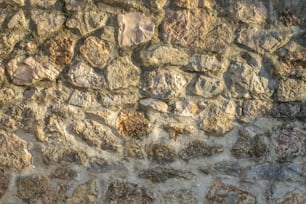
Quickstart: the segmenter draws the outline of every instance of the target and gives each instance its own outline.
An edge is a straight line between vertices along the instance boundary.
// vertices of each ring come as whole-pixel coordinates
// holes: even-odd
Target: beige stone
[[[194,87],[194,94],[197,95],[202,96],[206,98],[210,98],[215,97],[222,93],[222,92],[224,88],[224,83],[222,79],[214,78],[212,78],[200,75],[197,80]]]
[[[168,107],[167,103],[164,102],[160,100],[156,99],[148,98],[149,99],[144,99],[139,101],[139,103],[145,107],[149,107],[153,109],[154,110],[164,113],[167,113],[168,111]]]
[[[82,203],[91,204],[97,204],[97,195],[98,195],[97,191],[96,182],[94,181],[90,181],[86,183],[79,186],[73,193],[72,197],[68,199],[66,203],[69,204],[78,204]]]
[[[277,97],[279,101],[287,102],[292,101],[301,101],[306,100],[306,82],[302,80],[286,79],[280,81],[278,86]]]

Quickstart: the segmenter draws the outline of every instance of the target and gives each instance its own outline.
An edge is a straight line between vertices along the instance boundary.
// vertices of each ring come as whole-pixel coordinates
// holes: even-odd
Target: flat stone
[[[72,131],[89,145],[103,150],[118,151],[121,147],[121,140],[117,137],[108,129],[104,126],[92,120],[84,120],[78,122],[73,125],[73,127]]]
[[[241,30],[238,36],[237,41],[239,43],[261,54],[264,54],[265,52],[269,53],[273,53],[274,52],[281,47],[287,44],[292,37],[293,36],[293,32],[292,31],[288,29],[278,30],[261,30],[254,28],[252,29],[245,29]]]
[[[212,166],[212,170],[217,172],[217,174],[223,175],[227,175],[231,176],[240,177],[241,172],[241,168],[238,161],[221,161],[216,163]]]
[[[51,182],[47,176],[43,175],[30,175],[28,176],[22,177],[18,177],[16,182],[17,190],[17,196],[23,200],[24,202],[37,203],[44,203],[49,204],[56,203],[57,197],[53,188]]]
[[[92,66],[101,69],[105,66],[110,56],[110,49],[111,49],[109,44],[93,36],[89,36],[80,47],[80,52],[86,61]]]
[[[235,118],[236,111],[234,102],[230,100],[222,100],[218,102],[212,102],[204,109],[203,113],[204,117],[202,123],[202,129],[206,132],[213,135],[218,136],[222,136],[227,132],[233,129],[234,127],[233,122]]]
[[[168,67],[168,69],[161,68],[153,71],[147,72],[144,73],[142,90],[148,95],[152,97],[153,98],[166,99],[166,100],[180,96],[184,90],[185,86],[187,85],[187,81],[182,73],[172,69],[175,69],[172,67]]]
[[[44,56],[37,56],[39,55],[32,57],[26,57],[20,56],[9,61],[7,65],[7,69],[13,83],[17,85],[29,85],[33,84],[38,81],[45,80],[55,81],[59,74],[61,70],[61,68],[49,61],[48,57]]]
[[[0,130],[0,136],[1,146],[0,144],[1,149],[0,156],[0,166],[3,168],[7,169],[20,171],[27,167],[31,164],[32,160],[32,155],[29,153],[27,145],[28,145],[25,141],[21,139],[17,136],[13,134],[8,133],[2,130],[1,132]]]
[[[129,87],[136,87],[139,85],[140,77],[140,69],[133,64],[128,58],[129,57],[122,57],[124,58],[119,58],[112,61],[106,68],[106,73],[105,75],[108,83],[108,87],[110,90],[125,89]]]
[[[68,72],[68,78],[71,83],[75,86],[83,88],[102,89],[106,86],[106,81],[102,73],[97,73],[93,68],[82,62],[80,62],[76,64],[72,66],[71,66]]]
[[[215,97],[222,93],[224,89],[224,81],[221,79],[208,77],[201,75],[200,75],[196,81],[194,86],[193,93],[196,95],[201,96],[205,98],[210,98]]]
[[[289,129],[284,129],[279,131],[275,139],[274,140],[274,149],[278,160],[281,161],[288,161],[293,159],[299,156],[304,156],[305,154],[306,133],[306,130],[301,128],[295,127],[297,128]]]
[[[140,104],[143,106],[147,108],[151,108],[152,109],[163,113],[167,113],[168,111],[168,107],[167,103],[164,102],[160,100],[156,99],[148,98],[149,99],[144,99],[139,101],[139,105]]]
[[[168,191],[163,194],[162,203],[166,203],[168,204],[172,203],[189,204],[198,204],[198,201],[196,196],[194,192],[193,192],[189,189],[180,189],[178,190],[174,190]]]
[[[221,181],[216,181],[210,188],[206,196],[207,199],[211,204],[228,203],[251,204],[256,204],[257,202],[256,197],[246,190],[240,188],[236,186],[230,184],[226,184]]]
[[[284,102],[297,101],[301,101],[306,100],[306,82],[302,80],[294,79],[284,79],[279,82],[277,93],[277,99],[280,101]]]
[[[164,41],[168,43],[178,44],[184,46],[190,46],[198,48],[201,48],[205,46],[206,38],[207,33],[210,31],[215,23],[215,17],[210,13],[206,10],[192,9],[194,10],[170,10],[166,10],[164,21],[161,26],[162,30],[163,30],[162,35]]]
[[[65,22],[66,18],[64,14],[61,12],[53,10],[54,11],[49,11],[36,9],[32,9],[34,10],[31,10],[31,17],[35,24],[36,24],[37,34],[40,36],[46,36],[51,34],[57,31],[62,27]]]
[[[150,133],[151,129],[150,121],[147,119],[142,115],[138,113],[133,114],[129,114],[122,112],[120,112],[117,119],[117,129],[119,133],[127,137],[135,138],[137,139],[141,139],[145,137]]]
[[[82,10],[77,12],[72,13],[72,15],[68,17],[68,18],[65,24],[68,28],[75,29],[79,31],[81,35],[85,35],[94,31],[101,28],[106,25],[106,20],[107,22],[108,17],[107,13],[95,8],[91,8],[91,9]]]
[[[78,204],[82,203],[93,204],[97,203],[97,195],[98,195],[97,191],[96,182],[94,181],[90,181],[86,183],[79,186],[73,193],[72,197],[67,199],[67,204]]]
[[[141,178],[148,179],[154,183],[161,183],[173,178],[190,180],[195,176],[194,174],[188,171],[185,171],[171,168],[158,166],[154,168],[142,170],[139,174],[140,179]]]
[[[150,160],[154,161],[159,164],[164,164],[174,162],[176,157],[176,153],[174,147],[168,144],[162,143],[155,143],[147,146],[146,147],[146,152]]]
[[[154,45],[150,47],[141,51],[140,56],[145,66],[158,66],[164,64],[168,65],[172,65],[183,66],[188,64],[189,57],[187,53],[183,50],[168,46],[162,45]]]
[[[53,171],[51,175],[49,176],[52,178],[60,179],[65,180],[72,180],[76,178],[77,177],[77,173],[76,171],[72,169],[67,166],[62,166],[64,167],[59,167]]]
[[[108,185],[107,189],[104,196],[103,197],[105,202],[108,203],[150,203],[154,201],[155,199],[154,194],[144,187],[138,184],[133,183],[126,181],[118,179],[111,181]]]
[[[154,33],[154,30],[155,26],[150,17],[146,17],[146,16],[140,13],[136,12],[131,12],[129,13],[123,14],[119,14],[118,17],[119,32],[118,35],[118,42],[120,47],[131,46],[137,45],[141,43],[149,41],[152,37]]]
[[[186,69],[186,70],[195,72],[206,73],[219,73],[221,70],[222,72],[222,63],[220,57],[216,56],[217,55],[201,54],[194,54],[190,59],[189,63]]]
[[[223,146],[219,145],[208,145],[205,141],[199,140],[195,140],[190,142],[179,152],[179,154],[180,158],[187,161],[191,159],[207,157],[212,156],[218,153],[223,152]]]

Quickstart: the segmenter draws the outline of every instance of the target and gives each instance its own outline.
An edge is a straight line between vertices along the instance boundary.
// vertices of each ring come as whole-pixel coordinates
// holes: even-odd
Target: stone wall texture
[[[172,204],[306,204],[306,0],[0,0],[0,204],[11,204]]]

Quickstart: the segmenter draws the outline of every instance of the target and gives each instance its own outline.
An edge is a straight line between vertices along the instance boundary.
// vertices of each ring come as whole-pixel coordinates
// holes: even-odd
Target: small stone
[[[47,41],[47,46],[50,56],[51,59],[54,60],[55,63],[59,65],[67,65],[71,63],[73,56],[74,52],[74,48],[75,40],[73,36],[69,35],[58,35],[54,37]]]
[[[129,57],[125,57],[123,58],[119,58],[114,60],[107,66],[106,71],[106,77],[108,84],[109,90],[125,89],[131,86],[132,87],[137,87],[139,83],[140,77],[140,69],[133,64],[128,58]]]
[[[221,181],[216,181],[210,188],[206,197],[211,204],[228,203],[250,204],[257,204],[256,197],[249,192],[236,186],[228,184],[226,184]]]
[[[63,25],[66,19],[65,15],[61,12],[55,11],[56,10],[50,11],[41,10],[37,9],[33,9],[32,11],[31,9],[31,15],[32,19],[36,25],[37,33],[40,36],[46,36],[51,34],[59,30]]]
[[[164,113],[167,113],[168,111],[168,107],[167,103],[164,102],[160,100],[156,99],[148,98],[149,99],[144,99],[139,101],[140,104],[145,107],[148,108],[148,107],[153,109],[154,110]]]
[[[106,128],[106,127],[92,120],[86,120],[78,122],[77,123],[73,125],[73,127],[72,131],[77,135],[83,139],[87,144],[94,147],[103,149],[104,150],[117,151],[120,149],[121,143],[120,139],[113,135],[111,131],[107,129]]]
[[[101,69],[105,66],[110,56],[110,46],[105,42],[95,37],[91,36],[87,38],[86,39],[83,45],[81,45],[80,50],[80,52],[82,55],[87,61],[91,66]]]
[[[174,190],[168,191],[163,194],[162,203],[167,204],[175,203],[184,204],[198,204],[198,201],[196,196],[195,193],[188,189],[181,189],[179,190]]]
[[[215,17],[210,13],[206,10],[195,9],[191,10],[166,10],[165,17],[161,27],[163,31],[162,34],[163,40],[168,43],[178,44],[184,46],[190,46],[198,48],[203,48],[206,43],[206,36],[208,32],[212,29],[212,27],[215,23]]]
[[[16,58],[15,58],[8,62],[7,67],[8,72],[11,78],[13,83],[17,85],[29,85],[33,84],[38,81],[45,80],[55,81],[61,70],[58,66],[49,61],[47,57],[46,56],[42,56],[26,57],[20,56]]]
[[[131,9],[142,10],[143,8],[143,3],[145,3],[141,0],[102,0],[102,2],[108,4],[112,6],[117,6],[121,7],[125,9]]]
[[[113,94],[115,93],[101,95],[100,98],[100,102],[103,106],[107,107],[111,107],[115,109],[122,109],[119,107],[122,107],[130,105],[134,105],[138,103],[139,97],[138,93],[136,91],[132,90],[125,90],[125,92],[120,94]]]
[[[32,160],[32,156],[28,151],[27,143],[16,135],[8,133],[2,130],[1,132],[0,130],[0,144],[1,149],[0,156],[0,166],[7,169],[20,171],[22,170],[31,164]]]
[[[86,117],[87,118],[94,118],[95,120],[96,121],[109,126],[113,126],[115,123],[116,119],[118,115],[118,112],[116,111],[110,110],[108,107],[102,108],[97,109],[97,108],[93,106],[93,107],[85,111]]]
[[[215,171],[219,174],[223,175],[227,175],[231,176],[240,177],[241,172],[241,168],[238,161],[222,161],[214,164],[212,168],[213,168],[214,172]]]
[[[306,82],[302,80],[294,79],[283,79],[285,80],[281,80],[278,86],[277,97],[278,100],[284,102],[297,101],[301,101],[306,100]]]
[[[188,171],[179,170],[171,168],[163,167],[159,166],[154,168],[142,170],[139,174],[139,177],[142,178],[151,180],[154,183],[159,183],[164,182],[170,179],[176,178],[180,178],[188,180],[191,180],[195,175],[192,173]]]
[[[234,102],[230,100],[223,100],[214,102],[211,103],[204,109],[203,114],[204,116],[202,124],[203,124],[202,128],[205,132],[218,136],[222,136],[227,132],[233,129],[234,127],[233,122],[235,118],[236,111]]]
[[[69,104],[72,105],[80,107],[88,107],[92,105],[96,102],[96,96],[90,93],[83,91],[77,90],[73,90],[73,91],[70,96],[69,100]]]
[[[114,180],[109,183],[106,191],[104,196],[103,196],[105,203],[125,203],[123,204],[132,203],[151,203],[155,198],[152,192],[151,192],[144,187],[138,184],[133,183],[118,179]]]
[[[176,158],[176,154],[175,150],[171,145],[163,143],[154,143],[156,144],[151,144],[147,146],[146,147],[146,152],[147,154],[149,159],[158,163],[158,164],[162,164],[174,162],[175,158]]]
[[[30,0],[31,7],[36,7],[45,8],[43,9],[51,8],[55,5],[57,0]]]
[[[0,57],[3,59],[9,55],[13,50],[16,44],[22,40],[23,40],[26,34],[25,30],[21,29],[13,30],[5,32],[1,32],[0,35]]]
[[[141,43],[149,41],[152,37],[154,33],[154,28],[155,26],[150,17],[147,17],[140,13],[134,12],[130,12],[132,13],[120,14],[118,16],[118,26],[119,24],[118,42],[120,47],[131,46],[137,45]]]
[[[145,156],[144,146],[141,142],[140,140],[134,139],[126,142],[125,147],[124,156],[128,158],[143,159]]]
[[[68,199],[66,203],[69,204],[78,204],[82,203],[91,204],[96,204],[97,202],[97,195],[98,195],[97,191],[96,182],[94,181],[90,181],[86,183],[79,186],[73,193],[72,197]]]
[[[102,73],[97,73],[93,68],[82,62],[80,62],[70,67],[68,74],[69,81],[75,86],[83,88],[102,89],[106,86],[106,81]]]
[[[51,173],[51,178],[61,179],[66,180],[72,180],[77,177],[77,172],[72,169],[68,168],[70,167],[65,166],[63,167],[59,167],[53,171],[52,175]]]
[[[222,71],[222,63],[220,58],[214,55],[202,54],[194,54],[190,59],[190,61],[186,69],[189,71],[199,72],[204,73],[217,73],[221,71]]]
[[[293,159],[299,156],[304,156],[305,154],[306,134],[306,130],[301,128],[295,127],[297,128],[289,129],[284,129],[280,131],[274,140],[274,147],[277,158],[280,161],[288,161]]]
[[[129,137],[137,139],[142,139],[150,133],[151,129],[150,125],[150,121],[147,119],[142,115],[138,113],[132,114],[127,114],[123,112],[120,112],[117,119],[117,129],[119,133],[127,137]]]
[[[293,35],[291,30],[286,29],[282,30],[260,30],[253,28],[255,29],[248,29],[250,30],[245,29],[241,30],[238,36],[237,41],[239,43],[261,54],[264,54],[265,52],[272,53],[289,42]]]
[[[200,75],[195,83],[193,92],[194,92],[195,95],[202,96],[205,98],[210,98],[215,97],[222,93],[224,89],[224,81],[220,79],[216,78],[212,78],[201,75]]]
[[[16,182],[17,190],[17,196],[23,200],[24,202],[33,203],[44,203],[49,204],[56,203],[56,199],[57,199],[55,192],[52,187],[51,181],[49,180],[47,176],[43,175],[29,175],[31,176],[19,177],[18,177]]]
[[[239,159],[248,159],[252,158],[256,159],[260,159],[267,155],[268,151],[269,151],[268,146],[265,141],[265,136],[263,135],[258,135],[252,136],[244,130],[240,130],[240,136],[232,147],[231,152],[233,156]]]
[[[182,134],[190,134],[194,133],[195,129],[194,127],[190,125],[186,125],[181,123],[168,123],[165,127],[165,129],[169,132],[170,138],[176,140],[177,135]]]
[[[8,189],[9,185],[10,177],[9,175],[3,172],[0,172],[0,200],[4,194],[5,194]]]
[[[223,146],[219,145],[215,145],[211,146],[206,143],[205,141],[199,140],[194,140],[186,145],[179,153],[180,158],[187,161],[191,159],[197,158],[208,157],[216,154],[217,153],[223,152]]]
[[[140,56],[145,66],[158,66],[162,64],[171,65],[183,66],[188,64],[189,57],[187,53],[183,50],[168,46],[162,45],[155,45],[141,51]]]
[[[67,9],[67,11],[80,12],[85,12],[89,10],[96,10],[97,8],[93,1],[91,0],[64,0],[65,9]]]
[[[306,198],[305,195],[298,190],[293,190],[292,192],[288,192],[283,198],[277,200],[276,203],[277,204],[301,204],[306,202]]]
[[[65,24],[68,28],[75,29],[79,31],[82,36],[92,32],[105,26],[108,17],[107,13],[104,12],[94,8],[90,8],[92,9],[88,9],[72,13],[72,15],[68,17],[68,18]]]
[[[25,16],[24,12],[21,10],[19,10],[9,21],[7,27],[8,25],[8,29],[19,29],[17,30],[24,29],[28,29],[28,23]]]
[[[100,173],[100,172],[104,173],[112,171],[127,171],[121,162],[111,162],[107,161],[104,159],[100,157],[91,157],[89,160],[89,166],[87,169],[87,171],[95,173]]]
[[[187,85],[187,81],[184,77],[184,75],[180,72],[173,70],[173,67],[169,67],[168,69],[161,69],[161,68],[153,71],[147,72],[144,73],[142,90],[148,95],[154,98],[165,99],[169,99],[177,97],[181,95],[184,90],[185,86]]]
[[[199,112],[199,108],[198,104],[193,101],[186,99],[178,101],[177,101],[172,105],[173,113],[176,115],[184,117],[191,117],[197,115]]]

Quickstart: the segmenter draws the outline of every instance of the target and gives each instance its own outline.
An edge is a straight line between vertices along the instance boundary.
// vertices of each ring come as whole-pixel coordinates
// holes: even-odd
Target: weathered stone
[[[75,86],[83,88],[102,89],[106,86],[106,81],[104,75],[101,73],[97,73],[93,68],[86,64],[82,62],[80,62],[70,67],[68,74],[69,81]]]
[[[186,117],[191,117],[198,114],[199,113],[199,109],[198,104],[193,101],[187,100],[189,99],[185,99],[183,100],[177,101],[171,106],[175,115]]]
[[[204,73],[218,73],[218,72],[222,71],[222,63],[220,57],[214,55],[202,54],[194,54],[190,59],[190,61],[186,69],[189,71],[199,72]]]
[[[7,18],[9,14],[9,13],[13,12],[9,9],[7,8],[0,8],[0,26],[1,28],[3,24]]]
[[[167,99],[169,99],[177,97],[181,95],[187,83],[187,81],[184,77],[182,73],[175,71],[173,67],[168,67],[168,69],[161,69],[161,68],[153,71],[147,72],[144,73],[142,90],[148,95],[154,98]]]
[[[16,182],[17,190],[17,196],[23,200],[24,202],[31,203],[42,203],[51,204],[56,203],[56,196],[55,192],[52,187],[51,181],[49,180],[47,176],[43,175],[29,175],[31,176],[19,177],[18,177]]]
[[[123,47],[136,45],[141,43],[149,41],[152,37],[154,33],[154,30],[155,26],[150,17],[147,17],[140,13],[135,12],[131,12],[131,13],[122,14],[118,15],[118,23],[119,27],[118,40],[119,46]]]
[[[273,106],[272,102],[259,100],[245,100],[243,104],[243,115],[249,117],[253,118],[265,116],[269,114]]]
[[[80,33],[81,35],[85,35],[105,26],[108,17],[107,13],[104,12],[94,8],[90,8],[92,9],[84,10],[72,13],[72,15],[68,17],[68,18],[65,24],[68,28],[77,29]]]
[[[221,136],[225,134],[227,132],[234,128],[233,121],[234,120],[236,111],[234,102],[230,100],[222,100],[218,102],[212,102],[204,109],[203,113],[204,117],[202,123],[202,129],[206,132],[217,136]]]
[[[286,6],[285,10],[284,10],[280,12],[279,13],[278,19],[283,25],[288,27],[293,26],[301,26],[299,25],[303,24],[303,20],[300,18],[292,11],[287,7]]]
[[[163,194],[162,204],[170,204],[174,203],[181,204],[197,204],[198,202],[198,201],[196,197],[195,193],[194,193],[190,190],[185,189],[181,189],[179,190],[175,190],[169,191]]]
[[[282,164],[274,162],[268,162],[254,166],[253,165],[242,170],[241,177],[241,178],[251,180],[256,180],[281,181],[299,181],[304,178],[302,178],[303,173],[300,165],[292,163],[286,163]]]
[[[297,101],[301,101],[306,100],[306,82],[302,80],[288,79],[284,79],[286,80],[281,80],[278,87],[277,95],[277,99],[280,101],[284,102]]]
[[[135,203],[152,203],[155,198],[152,192],[149,191],[144,187],[137,184],[132,183],[122,180],[117,179],[115,180],[110,182],[106,191],[105,194],[104,198],[106,203],[120,203],[124,204]]]
[[[216,163],[212,166],[212,170],[215,171],[219,174],[223,175],[227,175],[231,176],[240,177],[241,169],[239,162],[235,161],[221,161]]]
[[[73,90],[73,91],[70,96],[69,100],[69,104],[72,105],[80,107],[88,107],[95,103],[96,101],[96,96],[90,93],[78,90]]]
[[[139,177],[142,178],[148,179],[155,183],[159,183],[164,182],[170,179],[175,178],[180,178],[190,180],[195,176],[194,174],[188,171],[179,170],[171,168],[163,167],[159,166],[154,168],[143,170],[139,173]]]
[[[285,161],[290,160],[299,156],[301,156],[305,155],[306,134],[306,132],[304,129],[296,127],[297,128],[289,129],[284,129],[279,132],[274,141],[274,149],[278,160],[281,161]]]
[[[48,80],[55,81],[61,70],[61,68],[49,61],[49,60],[46,56],[42,56],[26,57],[20,56],[16,58],[15,58],[8,62],[7,67],[8,72],[11,78],[13,83],[17,85],[30,85],[38,81],[44,80]]]
[[[205,50],[221,54],[223,54],[232,42],[233,40],[233,32],[230,27],[229,27],[225,24],[220,24],[213,28],[207,35],[204,42],[205,44],[204,46]]]
[[[149,159],[161,164],[169,163],[174,161],[176,157],[176,153],[174,147],[171,146],[171,145],[163,143],[154,143],[156,144],[151,144],[147,146],[146,147],[146,152],[148,156]]]
[[[156,9],[162,9],[165,5],[167,2],[167,0],[149,0],[149,1],[151,8]]]
[[[113,94],[115,93],[109,94],[104,94],[100,96],[100,101],[103,106],[107,107],[111,107],[116,109],[120,109],[120,107],[123,107],[129,105],[133,105],[137,103],[139,98],[138,92],[129,90],[125,90],[125,92],[120,94]]]
[[[305,195],[298,190],[294,190],[294,191],[288,193],[282,198],[277,200],[276,203],[277,204],[301,204],[306,202],[306,198]]]
[[[164,102],[160,100],[156,99],[148,98],[149,99],[144,99],[139,101],[139,103],[143,106],[147,108],[152,108],[152,109],[163,113],[167,113],[168,111],[168,107],[167,103]]]
[[[179,153],[180,158],[187,161],[191,159],[204,157],[208,157],[213,155],[217,153],[223,152],[223,146],[219,145],[208,145],[205,141],[199,140],[196,140],[189,142]]]
[[[72,180],[77,177],[77,173],[76,171],[72,169],[67,166],[62,166],[64,167],[59,167],[53,171],[50,177],[53,178],[67,180]]]
[[[183,50],[168,46],[162,45],[155,45],[141,51],[140,56],[145,66],[158,66],[164,64],[171,65],[175,65],[179,66],[179,65],[183,66],[188,64],[189,57],[187,53]]]
[[[123,112],[120,112],[117,119],[117,129],[119,133],[127,137],[129,137],[137,139],[141,139],[148,135],[150,133],[151,129],[150,121],[147,119],[142,115],[138,113],[132,114],[127,114]]]
[[[9,20],[7,25],[8,29],[19,29],[17,30],[24,29],[28,29],[28,23],[25,16],[24,12],[21,10],[20,10]]]
[[[9,1],[5,0],[0,0],[0,3],[3,4],[13,6],[18,6],[19,7],[24,6],[24,0],[13,0]]]
[[[101,69],[105,66],[110,56],[110,45],[107,43],[95,37],[91,36],[87,38],[86,37],[85,43],[81,45],[80,50],[80,52],[82,55],[87,61],[91,66]]]
[[[113,6],[119,6],[125,9],[129,9],[133,8],[134,9],[141,10],[143,6],[143,1],[141,0],[102,0],[102,2]]]
[[[1,172],[0,173],[0,200],[2,197],[6,192],[9,186],[10,177],[7,173]]]
[[[140,69],[133,64],[128,58],[129,57],[122,57],[124,58],[119,58],[114,60],[107,66],[106,71],[106,77],[108,84],[109,90],[125,89],[131,86],[137,87],[139,83],[140,79]]]
[[[98,157],[93,157],[89,159],[89,166],[87,169],[88,171],[96,173],[97,172],[103,172],[118,171],[125,171],[126,169],[121,162],[114,162],[106,161],[105,159]]]
[[[69,35],[58,35],[54,37],[47,41],[47,45],[50,56],[51,59],[55,61],[56,64],[61,65],[67,65],[71,63],[73,56],[74,52],[74,48],[75,40],[73,36]]]
[[[124,155],[125,157],[130,158],[143,159],[145,155],[144,146],[141,142],[141,141],[136,139],[134,140],[130,140],[126,142],[125,147]]]
[[[74,192],[71,198],[67,199],[67,204],[78,204],[82,203],[91,204],[96,204],[97,202],[97,194],[96,182],[94,181],[90,181],[78,187]]]
[[[89,10],[96,10],[97,8],[93,1],[91,0],[64,0],[65,9],[67,9],[67,11],[80,12],[85,12]]]
[[[228,184],[226,184],[220,181],[216,181],[210,188],[206,197],[207,198],[209,203],[214,204],[236,203],[243,204],[257,204],[256,197],[249,192],[236,186]]]
[[[93,107],[85,111],[86,117],[87,118],[91,118],[100,123],[105,124],[109,126],[113,126],[117,117],[118,113],[119,112],[111,110],[107,107],[105,108],[101,108],[97,109],[94,105]]]
[[[57,0],[30,0],[31,7],[36,7],[45,8],[43,9],[51,8],[55,5],[56,1]]]
[[[31,15],[32,19],[36,25],[37,33],[40,36],[46,36],[51,34],[59,30],[63,25],[66,19],[65,15],[61,12],[53,10],[54,11],[49,11],[36,9],[32,9],[34,10],[31,10]]]
[[[178,135],[179,134],[190,134],[194,133],[195,129],[194,127],[190,125],[186,125],[181,123],[168,123],[165,127],[165,128],[169,133],[170,138],[176,140],[176,138]]]
[[[162,32],[163,40],[168,43],[172,43],[177,44],[184,46],[188,46],[197,47],[201,48],[205,46],[206,39],[206,35],[212,28],[215,23],[215,17],[210,13],[206,10],[201,10],[195,9],[193,10],[176,10],[178,11],[170,10],[166,10],[165,18],[162,24]]]
[[[83,139],[88,145],[105,150],[117,151],[119,150],[121,145],[120,146],[121,140],[114,135],[113,135],[111,131],[107,129],[106,128],[106,127],[92,120],[83,120],[85,121],[80,121],[73,125],[73,132]]]
[[[14,46],[19,42],[25,37],[26,33],[24,30],[12,30],[14,31],[10,31],[2,32],[0,34],[0,57],[3,58],[7,57],[13,50]]]
[[[174,6],[182,8],[190,9],[192,8],[196,8],[200,5],[199,4],[198,0],[175,0],[177,1],[173,1]]]
[[[200,75],[196,81],[194,86],[194,90],[193,91],[195,95],[202,96],[205,98],[210,98],[215,97],[222,93],[222,92],[224,89],[224,81],[221,79],[208,77],[201,75]]]
[[[1,88],[4,83],[5,79],[5,69],[4,65],[0,60],[0,86]]]
[[[16,135],[8,133],[2,130],[1,132],[0,130],[0,144],[1,149],[0,156],[0,166],[3,168],[20,171],[30,165],[32,161],[32,155],[28,152],[27,143]]]
[[[275,52],[277,49],[283,46],[289,42],[293,35],[291,30],[286,29],[282,30],[260,30],[253,28],[255,29],[248,29],[250,30],[245,29],[241,30],[237,39],[237,42],[257,52],[262,54],[266,52],[271,53]]]
[[[277,118],[286,119],[299,118],[297,119],[305,120],[306,118],[306,104],[305,102],[300,103],[296,102],[292,103],[293,102],[287,103],[278,103],[274,104],[274,105],[270,111],[270,115],[273,117]]]
[[[251,136],[245,129],[241,129],[240,132],[240,136],[232,147],[231,150],[232,155],[237,158],[242,159],[252,158],[256,159],[260,159],[267,155],[267,153],[269,150],[267,144],[266,144],[264,135],[259,135]]]

